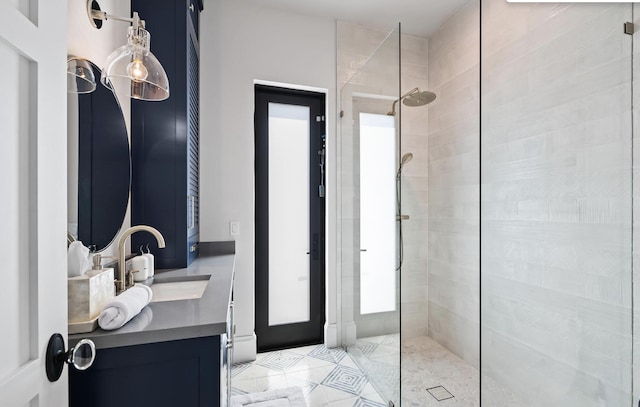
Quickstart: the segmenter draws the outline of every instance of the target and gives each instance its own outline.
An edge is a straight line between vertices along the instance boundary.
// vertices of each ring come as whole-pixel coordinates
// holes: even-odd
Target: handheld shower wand
[[[397,209],[397,214],[396,218],[399,223],[398,227],[399,239],[399,264],[397,270],[399,271],[402,266],[404,254],[404,247],[402,225],[402,220],[408,220],[410,216],[401,214],[401,175],[404,165],[411,161],[413,158],[413,154],[410,152],[403,154],[396,175],[396,187]]]
[[[400,161],[399,167],[396,174],[396,178],[399,178],[401,174],[403,168],[406,163],[410,162],[413,158],[413,154],[410,152],[403,155]]]

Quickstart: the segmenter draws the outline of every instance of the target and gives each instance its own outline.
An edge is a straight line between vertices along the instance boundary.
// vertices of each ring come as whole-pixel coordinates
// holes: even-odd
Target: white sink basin
[[[210,275],[205,275],[201,276],[177,277],[157,280],[151,285],[153,296],[151,302],[161,302],[182,300],[197,299],[201,298],[210,279]]]

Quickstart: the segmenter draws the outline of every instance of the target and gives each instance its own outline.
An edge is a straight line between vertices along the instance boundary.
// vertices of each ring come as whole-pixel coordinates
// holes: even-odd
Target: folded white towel
[[[152,291],[150,287],[142,284],[136,284],[116,297],[105,306],[99,316],[98,323],[101,328],[107,330],[112,330],[120,328],[135,316],[151,301],[152,295]]]
[[[89,258],[90,252],[88,248],[84,246],[81,241],[75,241],[70,244],[68,250],[68,277],[75,277],[79,276],[83,274],[90,269],[90,263]]]

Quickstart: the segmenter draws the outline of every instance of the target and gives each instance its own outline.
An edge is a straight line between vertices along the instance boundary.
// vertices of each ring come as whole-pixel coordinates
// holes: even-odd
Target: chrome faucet
[[[161,233],[156,229],[150,226],[144,225],[138,225],[129,228],[123,232],[119,239],[118,248],[118,268],[119,266],[118,280],[116,280],[116,287],[118,292],[124,292],[127,288],[127,278],[125,254],[125,247],[126,239],[135,232],[142,231],[148,232],[154,235],[158,243],[158,248],[165,248],[165,241]]]

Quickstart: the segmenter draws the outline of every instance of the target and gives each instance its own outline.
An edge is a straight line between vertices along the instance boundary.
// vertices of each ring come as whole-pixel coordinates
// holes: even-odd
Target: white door
[[[0,288],[0,405],[4,407],[43,406],[66,406],[68,402],[66,369],[59,381],[51,384],[46,377],[44,357],[49,339],[55,332],[67,337],[66,262],[66,67],[66,0],[0,0],[0,217]]]

